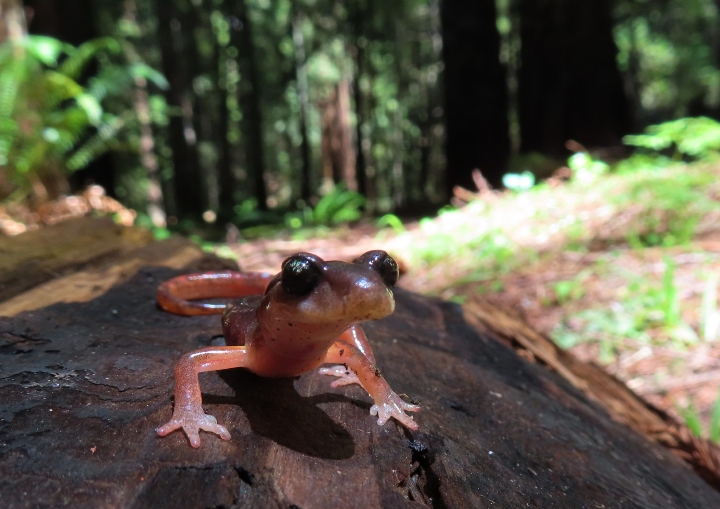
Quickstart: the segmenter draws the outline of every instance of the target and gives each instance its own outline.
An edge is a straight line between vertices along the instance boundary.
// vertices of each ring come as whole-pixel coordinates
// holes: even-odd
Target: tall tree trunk
[[[205,201],[203,195],[204,185],[201,174],[197,146],[197,133],[193,124],[192,91],[192,80],[184,52],[183,31],[192,33],[192,26],[183,26],[176,2],[160,1],[156,3],[163,71],[170,84],[166,97],[168,104],[182,113],[170,117],[169,126],[169,139],[172,150],[173,171],[173,180],[177,212],[178,216],[198,220],[204,210]]]
[[[147,171],[148,185],[146,192],[147,212],[154,226],[159,227],[166,227],[166,215],[164,206],[163,193],[159,176],[159,166],[155,151],[155,140],[151,123],[149,97],[147,89],[147,81],[144,77],[138,76],[134,79],[135,85],[135,109],[140,127],[140,161]],[[135,0],[125,0],[123,17],[128,22],[136,25],[137,6]],[[129,46],[125,49],[128,60],[132,62],[139,62],[140,59],[133,46]]]
[[[216,70],[216,87],[215,91],[218,97],[218,120],[216,128],[216,139],[218,154],[217,168],[218,180],[218,219],[224,223],[231,221],[234,215],[235,195],[237,184],[232,167],[232,148],[228,138],[229,130],[228,84],[227,80],[228,76],[227,68],[229,57],[225,47],[221,46],[215,39],[214,51]]]
[[[329,181],[337,184],[340,180],[339,169],[336,167],[333,155],[335,140],[335,124],[337,116],[336,108],[337,104],[336,92],[334,88],[329,91],[328,97],[318,103],[318,108],[321,113],[321,141],[320,146],[323,184]]]
[[[248,172],[254,180],[254,195],[257,200],[259,209],[267,210],[267,193],[265,185],[265,171],[261,99],[260,95],[262,88],[260,80],[252,34],[252,26],[245,0],[235,0],[235,12],[239,19],[238,30],[233,31],[239,55],[238,60],[240,73],[243,79],[239,86],[239,95],[238,100],[243,113],[242,130],[247,141],[246,148]]]
[[[349,83],[347,79],[343,79],[332,90],[327,99],[319,105],[322,112],[321,146],[323,166],[323,175],[325,179],[337,184],[344,181],[349,189],[357,191],[357,182],[355,176],[355,154],[352,142],[352,135],[349,123],[350,96]]]
[[[299,13],[295,12],[292,27],[292,31],[295,53],[295,60],[296,78],[300,108],[301,159],[301,198],[308,204],[315,194],[311,163],[310,158],[310,149],[307,128],[307,117],[309,106],[308,85],[305,64],[305,57],[304,40],[301,23],[302,19]],[[293,8],[296,9],[296,0],[293,0]]]
[[[631,114],[616,61],[617,48],[614,43],[612,31],[612,0],[520,0],[521,32],[521,64],[519,86],[519,113],[521,133],[521,151],[535,151],[553,155],[563,155],[567,153],[564,147],[567,140],[572,139],[586,146],[610,146],[619,144],[623,135],[631,129]]]
[[[31,32],[54,37],[76,46],[81,44],[97,36],[95,25],[95,4],[86,0],[26,0],[25,4],[29,9],[30,16],[29,21]]]
[[[358,185],[356,177],[356,156],[353,144],[353,137],[350,122],[350,81],[346,78],[342,78],[337,87],[337,109],[338,133],[340,138],[339,142],[340,150],[338,156],[342,171],[342,177],[350,190],[357,191]]]
[[[473,189],[472,170],[478,168],[492,185],[499,185],[509,156],[508,101],[504,70],[499,61],[500,40],[496,25],[496,13],[495,0],[442,0],[440,8],[442,28],[444,69],[447,169],[447,184],[449,192],[457,185]]]
[[[351,27],[353,35],[353,42],[349,52],[353,57],[355,65],[355,73],[352,88],[356,120],[355,143],[356,143],[355,152],[356,156],[355,169],[358,193],[365,195],[367,190],[366,160],[365,156],[363,127],[366,121],[365,103],[361,87],[361,83],[365,70],[365,46],[367,42],[364,37],[365,4],[358,1],[352,3],[354,8],[350,16]]]

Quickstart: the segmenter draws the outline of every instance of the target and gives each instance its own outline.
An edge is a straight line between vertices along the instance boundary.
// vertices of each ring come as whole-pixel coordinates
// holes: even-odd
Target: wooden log
[[[381,428],[368,413],[371,402],[359,387],[329,388],[330,379],[314,372],[295,379],[262,379],[240,369],[201,375],[205,408],[228,426],[233,436],[229,442],[204,433],[201,449],[193,450],[179,432],[160,439],[153,430],[172,414],[173,364],[184,352],[221,341],[219,317],[179,317],[158,310],[153,296],[159,282],[183,271],[164,268],[141,268],[127,281],[102,280],[111,288],[86,302],[59,303],[0,319],[0,495],[3,507],[90,507],[409,508],[423,505],[436,508],[595,508],[720,508],[720,495],[675,454],[614,419],[599,404],[553,370],[521,358],[486,325],[483,333],[467,322],[461,307],[398,290],[396,313],[366,327],[381,369],[393,388],[424,407],[416,417],[421,431],[412,433],[391,421]]]
[[[87,217],[70,220],[54,226],[12,237],[0,237],[0,302],[35,286],[103,258],[108,258],[149,244],[154,239],[149,231],[117,225],[108,218],[99,219]]]

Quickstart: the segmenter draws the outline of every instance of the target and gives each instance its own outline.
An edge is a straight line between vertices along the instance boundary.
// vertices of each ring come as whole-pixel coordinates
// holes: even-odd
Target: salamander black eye
[[[378,250],[367,252],[357,259],[354,263],[368,267],[380,274],[386,286],[392,287],[397,283],[399,276],[399,268],[396,261],[384,251]]]
[[[293,295],[300,296],[309,294],[320,282],[322,275],[322,260],[312,255],[305,253],[299,253],[286,259],[283,263],[281,281],[283,288],[289,293]]]

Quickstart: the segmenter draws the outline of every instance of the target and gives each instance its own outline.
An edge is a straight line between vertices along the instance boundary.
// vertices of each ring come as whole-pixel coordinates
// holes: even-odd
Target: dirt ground
[[[567,252],[543,255],[539,261],[510,272],[492,282],[465,283],[455,287],[452,281],[423,274],[423,268],[411,268],[397,251],[393,236],[380,234],[370,225],[337,230],[324,238],[311,238],[300,240],[258,240],[236,244],[231,248],[238,256],[242,270],[276,271],[284,257],[300,250],[312,252],[324,258],[350,260],[369,249],[387,249],[398,259],[404,272],[399,285],[410,290],[438,295],[460,301],[468,299],[484,299],[507,310],[512,310],[542,333],[553,337],[559,327],[582,336],[583,328],[576,316],[584,310],[612,309],[623,304],[618,301],[618,288],[628,285],[628,279],[647,281],[648,286],[660,286],[668,258],[675,264],[674,282],[679,296],[682,321],[695,331],[701,328],[701,304],[706,282],[698,275],[720,274],[720,235],[709,235],[691,245],[680,248],[634,250],[627,247],[581,253]],[[583,360],[600,364],[653,404],[682,419],[682,410],[690,403],[696,408],[704,423],[708,422],[720,388],[720,336],[713,341],[698,340],[679,345],[665,337],[663,330],[656,330],[644,341],[627,337],[600,337],[602,332],[571,348],[572,353]],[[576,279],[585,272],[588,276],[579,278],[580,293],[576,297],[560,302],[555,290],[558,283]],[[611,359],[601,359],[601,339],[612,343]],[[416,224],[405,224],[410,231],[416,228]],[[599,264],[606,268],[600,271],[594,270]]]

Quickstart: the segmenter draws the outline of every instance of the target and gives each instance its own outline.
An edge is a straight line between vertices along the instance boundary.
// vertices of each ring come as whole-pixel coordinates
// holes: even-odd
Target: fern
[[[77,48],[74,48],[68,52],[68,58],[62,63],[58,69],[60,73],[74,80],[78,79],[82,71],[88,63],[99,55],[105,53],[119,53],[121,50],[121,45],[116,39],[109,37],[104,37],[85,42]]]
[[[701,159],[706,159],[717,156],[720,151],[720,123],[710,118],[704,117],[689,117],[650,126],[645,130],[645,134],[624,136],[623,141],[627,144],[655,151],[660,151],[675,147],[675,158],[686,156]]]
[[[128,100],[114,103],[124,105],[124,110],[118,116],[105,111],[103,103],[111,97],[122,97],[132,87],[137,76],[141,76],[162,87],[168,86],[162,75],[141,63],[121,64],[113,62],[113,57],[122,51],[122,42],[108,37],[88,41],[77,48],[50,37],[28,36],[20,41],[0,45],[0,164],[20,190],[30,192],[46,173],[61,174],[81,169],[109,149],[118,145],[117,139],[125,128],[132,125],[135,112]],[[85,85],[78,80],[90,61],[98,61],[98,71]]]
[[[68,168],[73,171],[85,167],[93,160],[100,156],[107,151],[112,141],[116,136],[120,130],[124,128],[128,120],[127,118],[119,117],[108,115],[104,120],[102,127],[89,139],[77,149],[67,162]]]

